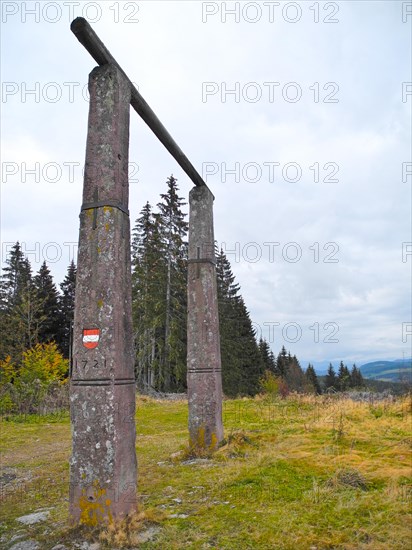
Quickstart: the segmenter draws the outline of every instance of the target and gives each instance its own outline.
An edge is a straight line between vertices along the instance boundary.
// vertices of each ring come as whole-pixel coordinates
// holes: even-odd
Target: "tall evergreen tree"
[[[44,319],[40,327],[38,336],[39,342],[45,343],[57,340],[59,335],[60,329],[59,298],[57,289],[53,281],[53,278],[45,261],[44,261],[37,274],[33,277],[33,282],[37,297],[42,305],[42,310],[41,314]]]
[[[317,375],[313,366],[313,365],[309,364],[306,370],[305,375],[309,383],[315,394],[322,394],[321,389]]]
[[[259,343],[259,350],[263,369],[268,370],[274,374],[276,373],[276,361],[273,353],[268,343],[264,338],[260,338]]]
[[[147,202],[140,213],[132,233],[132,295],[133,317],[135,336],[136,360],[136,373],[138,384],[142,389],[153,388],[158,389],[159,369],[159,329],[162,325],[161,318],[159,314],[159,297],[164,296],[164,253],[161,240],[158,221],[153,214],[151,205]]]
[[[289,390],[300,392],[304,392],[307,387],[307,380],[298,360],[295,355],[292,358],[289,352],[288,357],[286,371],[284,377],[286,383]]]
[[[132,275],[133,313],[136,353],[136,374],[139,386],[164,391],[181,391],[186,388],[187,318],[187,244],[186,239],[188,227],[182,208],[185,204],[179,195],[176,180],[171,176],[167,181],[167,191],[161,195],[161,201],[158,205],[159,213],[154,213],[149,203],[144,206],[133,228],[132,249]],[[236,282],[229,263],[222,251],[216,255],[216,265],[221,346],[223,389],[229,395],[256,393],[259,389],[259,380],[264,369],[249,313],[239,292],[240,288]],[[266,359],[274,367],[275,363],[272,351]]]
[[[28,282],[31,282],[31,270],[29,262],[25,257],[21,249],[19,242],[17,242],[12,248],[6,260],[6,265],[3,269],[3,274],[1,277],[0,292],[1,290],[1,304],[3,309],[9,309],[21,301],[21,293],[23,289],[26,289]]]
[[[60,324],[60,328],[57,340],[64,357],[69,358],[71,357],[72,335],[73,322],[74,316],[76,280],[77,269],[73,259],[68,267],[66,276],[60,286],[61,293],[58,299],[59,304]]]
[[[330,362],[328,369],[327,374],[325,378],[325,389],[338,390],[338,382],[337,378],[336,373],[332,364]]]
[[[219,320],[220,342],[222,369],[222,381],[224,393],[228,395],[236,395],[242,393],[243,389],[243,378],[240,365],[238,359],[236,347],[240,333],[237,320],[235,308],[239,289],[239,285],[235,283],[235,278],[232,272],[230,263],[221,249],[216,255],[216,265],[217,287]]]
[[[185,348],[187,297],[186,287],[187,273],[187,256],[188,250],[186,238],[189,224],[185,221],[186,214],[182,212],[182,207],[186,205],[181,196],[179,198],[177,180],[171,175],[167,181],[167,192],[161,195],[162,202],[158,203],[161,238],[163,245],[166,276],[164,302],[164,339],[163,354],[161,362],[161,378],[164,391],[170,391],[182,386],[186,377],[185,363],[186,365]]]
[[[349,387],[359,389],[365,386],[364,381],[364,380],[362,375],[360,369],[356,367],[356,364],[354,364],[351,370],[350,374],[349,383]]]
[[[249,312],[246,307],[243,297],[239,296],[235,305],[235,315],[237,320],[238,332],[237,338],[238,342],[236,347],[237,353],[237,357],[241,374],[241,393],[245,393],[249,395],[255,395],[260,390],[260,380],[265,370],[261,364],[259,348],[256,339],[256,333],[253,327]]]
[[[276,362],[276,374],[281,377],[284,378],[286,377],[287,369],[289,361],[290,356],[287,352],[284,346],[282,346],[282,348],[277,357]]]
[[[38,342],[40,326],[45,321],[42,312],[42,302],[36,294],[32,278],[30,262],[24,256],[18,241],[13,247],[6,261],[6,265],[3,269],[0,287],[0,327],[2,331],[1,348],[1,359],[9,354],[15,363],[19,363],[23,352],[30,347]]]
[[[220,336],[222,367],[222,379],[224,392],[228,395],[249,394],[255,394],[259,389],[259,380],[264,371],[264,367],[249,313],[245,305],[243,298],[239,295],[240,287],[235,281],[229,261],[221,249],[216,256],[217,262],[216,266],[218,297]]]
[[[348,369],[346,365],[343,364],[343,360],[342,362],[341,360],[338,372],[338,381],[337,379],[338,387],[339,391],[345,391],[349,388],[350,384],[350,374]]]

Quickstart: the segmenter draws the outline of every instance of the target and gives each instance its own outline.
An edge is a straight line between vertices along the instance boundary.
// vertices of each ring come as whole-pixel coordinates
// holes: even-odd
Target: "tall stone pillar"
[[[135,447],[135,398],[131,298],[130,226],[128,210],[128,166],[130,87],[122,73],[113,65],[104,65],[93,70],[89,77],[90,103],[83,196],[83,204],[81,209],[73,341],[73,355],[70,380],[71,421],[72,425],[72,454],[70,464],[70,512],[73,522],[96,525],[131,512],[136,509],[136,492],[137,470]]]
[[[190,211],[189,224],[188,307],[187,344],[187,371],[190,445],[192,449],[207,449],[214,450],[223,438],[222,409],[222,392],[220,342],[214,240],[213,217],[213,196],[207,186],[199,186],[192,189],[189,196]]]

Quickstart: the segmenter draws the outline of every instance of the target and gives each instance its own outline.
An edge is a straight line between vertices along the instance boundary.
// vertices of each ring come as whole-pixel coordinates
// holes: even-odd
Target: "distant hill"
[[[382,361],[374,361],[360,366],[361,373],[366,378],[374,380],[378,380],[394,382],[402,381],[412,383],[412,359],[406,359],[404,360]]]
[[[379,360],[372,361],[360,366],[361,373],[366,378],[373,380],[378,380],[394,382],[405,381],[412,383],[412,358],[407,359]],[[322,376],[326,374],[329,363],[329,361],[325,361],[315,362],[311,361],[314,366],[318,376]],[[340,361],[331,361],[337,373]],[[352,361],[347,362],[349,369],[353,362]]]

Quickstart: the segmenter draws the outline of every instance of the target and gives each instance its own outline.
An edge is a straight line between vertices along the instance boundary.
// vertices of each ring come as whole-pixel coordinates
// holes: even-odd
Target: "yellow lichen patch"
[[[183,453],[183,459],[184,459],[190,456],[203,457],[208,457],[212,455],[214,451],[218,448],[218,440],[216,435],[213,431],[210,436],[210,442],[206,435],[206,429],[203,424],[198,430],[195,438],[191,438],[189,442],[189,447],[185,453]]]
[[[106,489],[100,488],[98,481],[95,481],[92,487],[83,489],[79,500],[80,516],[79,523],[82,524],[93,527],[103,523],[107,523],[113,519],[110,508],[111,500],[109,499],[104,499],[106,493]]]
[[[97,251],[99,255],[101,252],[101,248],[99,247],[97,247]]]
[[[210,448],[211,450],[215,450],[217,448],[218,444],[218,440],[216,434],[213,432],[212,431],[211,437]]]
[[[97,305],[99,309],[103,307],[104,303],[102,299],[100,299],[97,301]]]
[[[106,232],[108,232],[110,228],[110,224],[108,222],[107,224],[106,222],[105,227]]]
[[[104,206],[103,209],[104,213],[111,212],[112,212],[112,207],[108,206]]]
[[[192,450],[205,449],[205,428],[206,427],[202,426],[198,429],[197,435],[195,439],[191,438],[190,441],[190,447]]]

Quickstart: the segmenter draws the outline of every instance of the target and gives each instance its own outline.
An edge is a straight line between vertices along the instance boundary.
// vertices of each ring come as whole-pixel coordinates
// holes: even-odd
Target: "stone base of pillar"
[[[222,398],[221,375],[220,371],[216,372],[188,372],[188,399],[190,415],[189,422],[189,448],[195,452],[198,450],[207,450],[214,451],[223,438],[222,411]]]

